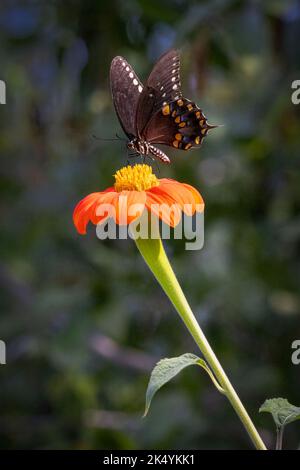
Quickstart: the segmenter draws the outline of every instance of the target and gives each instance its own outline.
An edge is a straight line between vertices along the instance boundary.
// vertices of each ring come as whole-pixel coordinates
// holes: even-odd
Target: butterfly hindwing
[[[111,64],[110,77],[111,90],[114,104],[118,118],[123,129],[127,136],[131,138],[136,135],[136,112],[140,96],[143,90],[143,86],[133,69],[123,57],[117,56],[113,60]]]
[[[171,146],[178,149],[189,150],[190,148],[200,146],[204,137],[212,126],[207,124],[207,120],[202,111],[196,104],[184,98],[179,99],[163,105],[162,108],[155,113],[145,128],[142,137],[147,141],[154,144],[162,144]]]

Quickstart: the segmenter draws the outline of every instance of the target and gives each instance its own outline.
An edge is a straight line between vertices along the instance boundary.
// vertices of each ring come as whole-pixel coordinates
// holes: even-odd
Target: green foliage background
[[[93,226],[85,238],[77,235],[72,224],[72,211],[79,198],[112,184],[112,174],[128,160],[124,144],[93,140],[92,135],[111,138],[119,128],[109,93],[108,75],[110,62],[115,55],[124,55],[144,80],[157,56],[173,45],[182,49],[184,95],[200,104],[211,123],[225,124],[210,134],[199,152],[168,152],[174,162],[159,173],[197,186],[206,201],[204,249],[198,252],[185,251],[182,241],[167,242],[167,249],[185,291],[200,322],[268,445],[273,446],[273,426],[268,415],[258,415],[258,408],[267,397],[282,396],[299,405],[299,368],[291,363],[291,342],[300,337],[299,318],[299,261],[300,207],[299,188],[300,108],[291,103],[291,82],[300,78],[300,1],[234,1],[142,0],[78,1],[2,1],[0,8],[0,78],[7,83],[7,104],[0,106],[1,197],[0,266],[1,303],[0,338],[7,343],[7,365],[0,366],[0,447],[5,448],[131,449],[148,448],[250,448],[249,440],[226,400],[220,396],[205,374],[193,367],[159,392],[146,419],[141,419],[149,373],[158,359],[198,351],[171,305],[146,268],[132,241],[98,241]],[[299,446],[300,432],[297,423],[286,431],[287,448]]]

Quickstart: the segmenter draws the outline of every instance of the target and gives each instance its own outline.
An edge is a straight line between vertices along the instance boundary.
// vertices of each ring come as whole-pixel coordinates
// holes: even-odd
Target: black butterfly
[[[132,68],[124,58],[119,56],[115,57],[111,63],[110,76],[111,90],[115,109],[121,125],[129,140],[127,147],[141,155],[150,155],[158,158],[165,163],[170,163],[168,156],[152,144],[164,144],[179,149],[186,150],[200,146],[203,138],[211,128],[216,127],[208,124],[206,118],[197,105],[186,98],[182,97],[180,77],[180,62],[178,50],[170,50],[160,57],[149,76],[145,88],[142,84]]]

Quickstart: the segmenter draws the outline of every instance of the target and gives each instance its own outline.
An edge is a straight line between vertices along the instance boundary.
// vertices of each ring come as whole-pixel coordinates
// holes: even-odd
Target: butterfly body
[[[163,151],[156,147],[157,144],[167,145],[177,149],[186,150],[200,146],[209,129],[215,127],[208,124],[206,118],[199,107],[194,103],[182,96],[180,77],[180,64],[178,51],[170,50],[159,59],[152,71],[144,87],[132,68],[124,58],[119,56],[112,60],[110,76],[112,96],[118,118],[123,129],[129,140],[127,147],[141,155],[149,155],[159,159],[165,163],[170,163],[170,159]]]
[[[146,156],[151,155],[156,158],[159,158],[162,162],[166,163],[170,163],[170,159],[168,157],[163,151],[151,144],[144,140],[138,139],[139,138],[134,138],[127,143],[127,148],[143,156]]]

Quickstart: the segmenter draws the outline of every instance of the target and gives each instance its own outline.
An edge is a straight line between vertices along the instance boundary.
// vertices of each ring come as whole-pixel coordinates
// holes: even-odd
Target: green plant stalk
[[[206,338],[195,317],[190,307],[175,275],[164,249],[161,238],[154,239],[146,239],[138,238],[135,241],[139,251],[157,280],[173,304],[212,370],[219,383],[224,390],[225,394],[239,417],[257,450],[267,450],[253,423],[230,382],[214,352]]]
[[[276,450],[282,450],[283,441],[284,427],[285,426],[281,426],[276,428]]]

